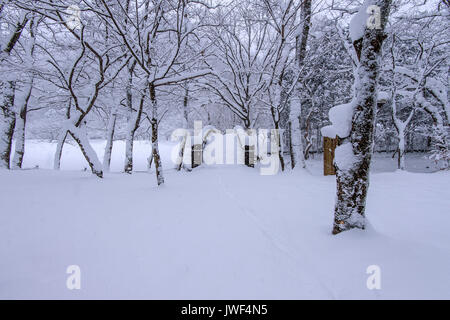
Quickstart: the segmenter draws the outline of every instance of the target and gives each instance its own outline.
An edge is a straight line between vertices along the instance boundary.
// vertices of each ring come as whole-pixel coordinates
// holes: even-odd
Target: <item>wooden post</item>
[[[255,159],[255,146],[253,145],[254,146],[245,145],[245,165],[249,167],[254,167]]]
[[[199,166],[202,162],[202,144],[194,144],[191,151],[191,167],[194,168]]]
[[[337,137],[335,138],[324,137],[323,149],[324,159],[324,175],[334,175],[336,174],[334,164],[334,159],[335,149],[337,145],[338,141]]]

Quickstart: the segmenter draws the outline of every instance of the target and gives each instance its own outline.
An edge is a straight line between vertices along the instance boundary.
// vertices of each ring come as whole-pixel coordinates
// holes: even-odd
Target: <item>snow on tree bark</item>
[[[301,166],[302,168],[306,168],[306,163],[304,157],[304,151],[302,139],[300,116],[301,118],[301,101],[299,98],[296,103],[291,103],[290,108],[288,125],[290,129],[289,140],[290,138],[291,164],[292,169]],[[302,24],[299,28],[299,32],[296,39],[296,60],[299,71],[302,68],[306,54],[306,48],[309,34],[311,19],[311,0],[304,0],[302,4],[301,15]]]
[[[411,111],[407,119],[403,121],[398,117],[397,112],[397,104],[395,100],[395,89],[392,94],[392,117],[394,124],[395,129],[397,133],[398,139],[398,146],[397,150],[398,154],[398,169],[402,170],[406,170],[405,160],[404,156],[406,149],[406,132],[407,127],[411,121],[414,114],[414,110]]]
[[[125,143],[126,141],[125,151],[125,155],[124,172],[131,174],[133,169],[133,155],[134,135],[136,131],[139,126],[142,109],[135,111],[133,109],[133,97],[132,93],[133,79],[133,74],[136,64],[136,59],[128,66],[128,80],[126,90],[126,96],[127,106],[130,114],[127,129]]]
[[[102,166],[95,151],[94,150],[91,145],[88,138],[85,127],[81,125],[77,127],[73,125],[68,127],[68,131],[79,146],[93,174],[100,178],[103,178],[103,173]]]
[[[10,161],[11,153],[12,141],[15,125],[15,114],[13,110],[15,93],[15,83],[12,81],[7,81],[1,84],[3,100],[0,106],[1,109],[0,114],[0,168],[10,169]]]
[[[111,158],[115,129],[116,122],[117,118],[117,110],[118,109],[114,108],[111,113],[111,114],[108,125],[105,150],[104,154],[103,163],[103,169],[105,172],[109,172],[110,168]]]
[[[25,104],[19,111],[16,115],[15,134],[14,133],[15,141],[15,150],[12,163],[12,169],[18,169],[22,168],[23,159],[24,155],[25,147],[25,129],[26,125],[27,107]]]
[[[10,169],[11,152],[12,142],[16,120],[14,110],[15,89],[16,85],[14,80],[9,79],[5,80],[6,76],[1,75],[3,79],[0,80],[0,160],[0,168]],[[11,34],[4,46],[0,46],[0,64],[6,64],[11,62],[8,59],[12,51],[18,42],[21,36],[23,31],[29,20],[28,15],[22,10]]]
[[[151,121],[152,131],[152,153],[153,161],[155,165],[155,170],[157,181],[157,186],[164,184],[164,180],[163,171],[159,150],[158,141],[158,124],[157,104],[155,88],[154,84],[150,84],[149,87],[151,103],[152,111],[152,117]]]
[[[366,224],[365,217],[365,209],[367,193],[369,185],[369,172],[373,148],[374,126],[376,113],[378,84],[378,80],[380,72],[380,63],[382,51],[382,44],[385,37],[384,30],[389,15],[391,0],[366,0],[358,13],[354,16],[350,25],[350,30],[363,29],[362,37],[352,37],[353,43],[359,62],[356,74],[354,98],[354,110],[352,114],[350,133],[348,137],[342,137],[341,145],[337,147],[335,155],[337,186],[337,199],[335,207],[333,233],[336,234],[354,228],[364,229]],[[371,28],[367,26],[367,9],[369,5],[377,5],[380,9],[381,19],[379,27]],[[361,20],[361,16],[366,17]]]
[[[53,166],[54,170],[58,170],[60,169],[62,153],[63,147],[68,135],[67,128],[63,126],[60,131],[59,135],[58,136],[56,148],[54,156],[54,161]],[[66,110],[66,119],[69,120],[72,112],[71,103],[72,99],[70,99],[69,102],[68,106]]]
[[[62,152],[65,141],[67,137],[67,130],[62,130],[59,135],[57,142],[54,158],[54,167],[53,165],[54,170],[60,170]]]
[[[25,135],[26,123],[28,108],[28,104],[31,97],[35,76],[31,71],[31,75],[25,75],[27,79],[23,91],[19,97],[16,97],[16,102],[17,106],[16,111],[15,140],[15,150],[12,163],[12,169],[18,169],[22,168],[23,159],[25,151]],[[30,39],[25,46],[25,65],[31,70],[34,66],[34,56],[33,58],[36,42],[36,31],[38,23],[32,18],[29,25]]]
[[[126,154],[125,161],[124,172],[131,174],[133,169],[133,156],[134,136],[136,131],[139,127],[141,120],[145,95],[142,96],[142,97],[137,111],[132,111],[131,118],[128,123],[126,138]]]
[[[303,143],[301,137],[301,127],[300,122],[301,108],[301,104],[299,100],[297,105],[292,103],[290,107],[289,120],[289,126],[291,130],[290,135],[291,165],[292,169],[300,166],[305,169],[306,163],[304,157],[304,152]]]

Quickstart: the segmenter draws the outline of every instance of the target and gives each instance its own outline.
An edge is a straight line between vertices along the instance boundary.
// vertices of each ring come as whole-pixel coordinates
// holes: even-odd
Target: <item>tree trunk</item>
[[[188,135],[186,134],[183,138],[180,144],[180,149],[179,153],[180,163],[177,165],[176,170],[179,171],[180,171],[183,166],[183,162],[184,158],[185,150],[187,142]]]
[[[283,153],[283,144],[282,137],[279,126],[279,125],[278,121],[275,125],[276,132],[276,136],[273,138],[277,139],[277,142],[278,150],[277,150],[280,163],[281,171],[284,171],[285,169],[285,163]]]
[[[290,140],[291,162],[291,167],[293,170],[296,166],[299,167],[306,168],[306,163],[304,158],[304,154],[303,143],[301,137],[300,117],[301,111],[301,104],[295,109],[291,104],[290,113],[290,119],[288,125],[291,131],[290,134]]]
[[[304,151],[304,159],[308,161],[310,150],[312,147],[311,129],[311,117],[313,113],[313,110],[311,110],[308,114],[307,118],[306,119],[306,129],[304,135],[304,136],[306,143],[306,147]]]
[[[133,169],[133,156],[134,136],[136,131],[139,127],[141,119],[145,97],[144,94],[141,98],[140,104],[138,109],[136,112],[132,113],[131,118],[128,124],[126,139],[126,152],[125,161],[124,172],[131,174]]]
[[[142,110],[140,108],[136,113],[133,109],[133,97],[132,93],[133,77],[133,73],[136,65],[136,61],[134,59],[133,62],[129,65],[128,70],[128,81],[126,89],[126,98],[127,104],[130,114],[127,128],[126,139],[125,155],[124,172],[131,174],[133,169],[133,154],[134,136],[135,132],[139,126],[141,114]]]
[[[15,87],[16,85],[14,81],[4,81],[0,78],[0,149],[0,169],[10,169],[10,163],[12,142],[16,119],[14,111]],[[23,31],[29,20],[29,16],[24,14],[22,18],[18,21],[14,28],[14,30],[10,35],[9,39],[2,39],[5,45],[0,48],[0,63],[9,63],[7,59],[19,40]],[[4,78],[3,73],[1,78]]]
[[[31,95],[33,88],[34,79],[34,75],[32,73],[29,77],[29,82],[25,83],[23,94],[18,105],[19,107],[17,111],[16,118],[15,139],[16,141],[15,146],[15,150],[13,158],[12,165],[13,169],[18,169],[22,168],[23,159],[25,151],[25,134],[27,113],[28,109],[28,105]],[[35,47],[36,33],[37,24],[35,22],[34,16],[30,23],[30,37],[28,45],[25,49],[27,57],[33,66],[33,55]]]
[[[152,117],[151,121],[152,131],[152,150],[153,162],[155,166],[155,170],[157,181],[157,186],[164,184],[164,180],[162,168],[161,158],[159,153],[158,140],[158,127],[157,108],[157,104],[155,88],[153,84],[149,85],[150,96],[152,108]]]
[[[299,96],[298,104],[291,103],[289,117],[289,126],[291,130],[289,135],[291,155],[291,165],[292,169],[299,166],[306,169],[306,163],[304,157],[304,151],[302,139],[300,118],[301,116],[301,100]],[[306,50],[310,27],[311,19],[311,0],[304,0],[302,4],[301,13],[301,22],[302,20],[301,33],[296,38],[296,61],[298,69],[301,70],[303,66],[306,54]],[[302,79],[298,79],[299,83]]]
[[[59,170],[60,168],[62,153],[63,147],[67,137],[68,131],[67,133],[67,128],[64,127],[61,131],[58,138],[54,158],[54,170]],[[69,120],[71,116],[72,109],[71,108],[71,100],[69,100],[69,102],[68,106],[66,110],[66,119]]]
[[[110,170],[111,157],[112,153],[113,143],[115,130],[115,126],[117,117],[117,111],[118,110],[114,109],[111,114],[111,115],[108,126],[107,135],[106,139],[107,138],[104,155],[103,164],[103,168],[105,172],[109,172]]]
[[[405,170],[406,166],[405,165],[405,161],[404,157],[405,151],[405,134],[403,130],[400,130],[399,134],[398,151],[398,169],[403,170]]]
[[[79,146],[87,162],[90,167],[93,174],[100,178],[103,178],[102,166],[98,159],[97,155],[91,145],[89,141],[88,137],[84,128],[78,128],[74,126],[68,130],[73,138]]]
[[[4,101],[0,107],[1,108],[0,113],[0,168],[10,169],[10,163],[12,142],[16,120],[15,115],[13,109],[14,105],[15,91],[15,83],[12,81],[8,81],[0,84]]]
[[[147,160],[147,169],[149,173],[151,170],[152,165],[153,161],[153,153],[151,153]]]
[[[125,155],[124,172],[130,174],[132,173],[133,167],[133,155],[134,135],[135,131],[134,131],[132,126],[133,126],[132,122],[135,122],[130,120],[126,136],[126,139],[125,144],[126,142],[125,151]]]
[[[15,135],[15,150],[12,163],[12,169],[22,169],[23,160],[25,149],[25,129],[26,125],[27,107],[23,106],[16,116]]]
[[[33,87],[33,76],[31,76],[30,81],[27,85],[28,86],[25,91],[25,95],[18,111],[16,115],[15,141],[16,140],[12,166],[14,170],[22,168],[23,159],[25,150],[25,134],[28,105],[29,99],[30,99]]]
[[[352,125],[349,137],[344,138],[344,144],[339,146],[336,150],[337,201],[335,207],[333,235],[354,228],[365,229],[366,224],[365,217],[365,209],[369,180],[369,172],[373,148],[374,126],[376,113],[378,82],[380,71],[380,64],[382,52],[382,44],[385,37],[384,30],[389,13],[391,0],[377,0],[370,3],[379,6],[381,13],[381,24],[380,28],[369,29],[363,20],[359,25],[364,31],[362,38],[354,39],[354,45],[359,61],[355,82],[355,106],[352,118]],[[363,5],[358,14],[365,13],[367,6]],[[345,154],[342,160],[342,153]]]
[[[54,160],[54,170],[59,170],[60,168],[62,153],[63,148],[65,141],[67,137],[67,130],[64,129],[60,134],[58,139],[55,153]]]

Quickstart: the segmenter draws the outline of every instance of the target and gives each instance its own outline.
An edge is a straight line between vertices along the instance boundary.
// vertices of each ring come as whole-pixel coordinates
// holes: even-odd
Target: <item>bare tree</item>
[[[10,164],[12,142],[16,119],[14,109],[16,83],[15,79],[2,79],[0,82],[0,110],[1,108],[0,116],[0,168],[10,169]],[[13,25],[5,43],[0,45],[0,66],[3,74],[8,74],[5,69],[11,65],[11,53],[21,37],[23,31],[29,20],[28,14],[23,10],[12,8],[6,8],[2,7],[2,15],[6,10],[15,11],[14,14],[8,11],[8,16],[16,21],[11,21]],[[4,19],[3,15],[0,18],[0,19]]]
[[[22,168],[23,159],[25,151],[25,136],[26,122],[28,110],[28,107],[32,92],[35,78],[34,65],[34,55],[36,40],[36,34],[39,21],[34,14],[29,23],[29,38],[24,54],[24,64],[26,69],[24,76],[25,81],[22,88],[21,93],[18,98],[16,94],[16,107],[15,134],[14,133],[15,141],[15,150],[12,163],[12,169],[18,169]]]
[[[230,9],[216,19],[221,22],[218,27],[211,30],[210,40],[213,45],[211,58],[206,62],[211,69],[211,76],[201,82],[202,86],[208,89],[213,98],[213,102],[223,105],[233,112],[242,122],[243,127],[247,130],[253,127],[257,114],[257,105],[260,101],[266,84],[264,76],[267,71],[269,56],[274,53],[267,49],[268,44],[267,39],[270,26],[269,25],[265,11],[251,2],[238,3],[236,7]],[[224,19],[231,16],[231,23],[225,23]]]
[[[181,0],[163,1],[152,1],[148,0],[131,4],[132,10],[126,10],[120,1],[110,1],[100,0],[99,17],[106,20],[113,28],[117,38],[134,60],[139,68],[149,96],[152,133],[152,154],[158,185],[164,184],[164,179],[158,145],[158,110],[157,87],[172,85],[209,74],[209,70],[201,70],[193,71],[191,67],[197,64],[196,59],[200,58],[204,50],[201,49],[192,56],[184,56],[184,50],[188,37],[193,36],[207,21],[200,21],[195,25],[186,26],[188,15],[197,15],[202,13],[202,2]]]

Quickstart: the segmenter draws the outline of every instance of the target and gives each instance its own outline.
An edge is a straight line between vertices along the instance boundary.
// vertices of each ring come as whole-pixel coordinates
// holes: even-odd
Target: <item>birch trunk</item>
[[[126,89],[126,95],[127,105],[129,109],[130,115],[127,128],[126,138],[125,155],[124,172],[131,174],[133,169],[133,155],[134,135],[139,125],[140,119],[140,112],[133,110],[133,99],[132,91],[133,79],[133,75],[134,69],[136,65],[135,59],[128,67],[128,81]]]
[[[109,172],[110,170],[111,157],[112,153],[113,144],[117,114],[117,110],[114,108],[112,111],[108,126],[107,133],[107,138],[104,155],[103,162],[103,169],[105,172]]]
[[[164,184],[164,180],[163,171],[159,150],[158,141],[158,123],[157,104],[155,88],[153,84],[150,84],[149,87],[152,111],[152,117],[151,121],[152,129],[152,154],[153,162],[155,166],[155,170],[157,181],[158,186]]]
[[[97,155],[92,147],[90,143],[86,132],[84,128],[81,128],[73,126],[69,128],[69,132],[73,138],[79,146],[93,174],[100,178],[103,178],[103,173],[102,166],[99,160]]]
[[[397,133],[398,139],[398,144],[397,148],[398,154],[398,170],[406,170],[405,160],[404,155],[406,151],[405,147],[406,145],[406,130],[413,116],[414,111],[411,112],[406,121],[401,121],[397,116],[397,109],[395,99],[393,96],[392,107],[392,116],[395,128]]]
[[[18,110],[16,110],[16,119],[15,138],[16,142],[15,145],[15,150],[12,163],[12,169],[18,169],[22,168],[23,159],[25,151],[25,137],[26,121],[28,109],[28,105],[31,95],[33,89],[34,77],[32,72],[28,77],[28,82],[24,85],[24,90],[19,100],[18,106]],[[26,58],[30,64],[30,69],[34,67],[34,53],[36,37],[36,31],[37,25],[34,18],[30,22],[30,39],[25,47],[26,54]]]
[[[58,139],[54,157],[54,170],[59,170],[60,168],[62,153],[63,147],[67,137],[67,130],[63,129],[61,132]]]
[[[54,157],[54,170],[59,170],[60,168],[62,153],[63,148],[65,141],[66,141],[68,132],[67,133],[67,128],[63,127],[59,135],[57,142],[57,144]],[[69,102],[68,106],[66,110],[66,119],[69,120],[71,116],[72,109],[71,108],[71,101],[73,100],[69,100]]]
[[[15,150],[12,163],[12,169],[22,169],[23,160],[25,149],[25,131],[26,123],[27,109],[24,105],[16,115],[15,135],[14,133],[15,139]]]
[[[299,97],[298,104],[292,103],[290,107],[289,117],[289,121],[288,125],[291,130],[289,136],[290,140],[291,164],[292,169],[301,166],[302,168],[306,168],[306,163],[304,157],[304,150],[302,141],[301,124],[300,120],[301,114],[301,101]],[[297,66],[300,71],[303,66],[306,53],[306,48],[309,34],[311,19],[311,0],[304,0],[302,4],[301,13],[301,19],[302,23],[300,31],[296,38],[296,60]],[[297,80],[301,82],[301,77]]]
[[[290,138],[291,162],[292,169],[299,167],[306,168],[306,163],[304,157],[304,152],[303,143],[301,137],[301,127],[300,123],[301,105],[299,100],[299,104],[297,106],[291,105],[289,117],[289,122],[288,124],[291,131],[289,136]]]
[[[15,150],[12,163],[12,169],[18,169],[22,168],[23,159],[25,150],[25,133],[27,114],[28,108],[28,104],[31,94],[33,87],[33,77],[31,77],[30,81],[27,85],[27,87],[25,90],[25,95],[23,99],[20,103],[20,107],[16,114],[15,140]]]
[[[3,100],[2,104],[0,106],[1,110],[0,111],[0,168],[10,169],[10,163],[12,142],[16,120],[15,115],[13,109],[14,105],[15,91],[15,83],[12,81],[6,81],[8,82],[1,83]]]

